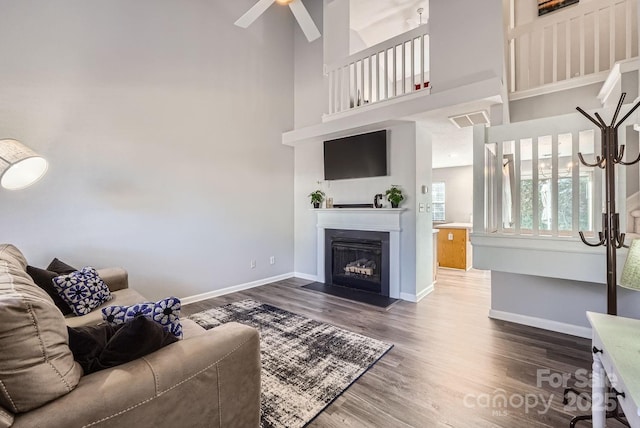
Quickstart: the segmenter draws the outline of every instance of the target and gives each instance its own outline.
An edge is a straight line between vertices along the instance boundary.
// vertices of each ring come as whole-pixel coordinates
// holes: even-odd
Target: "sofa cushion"
[[[101,278],[93,267],[85,267],[78,271],[56,277],[53,280],[53,286],[58,292],[60,296],[71,308],[75,314],[79,316],[87,314],[102,304],[112,299],[109,288]]]
[[[52,299],[57,308],[65,315],[69,314],[73,312],[69,306],[59,295],[53,284],[53,279],[59,275],[59,273],[31,266],[27,266],[27,273],[39,287],[43,289]]]
[[[175,297],[169,297],[156,302],[139,302],[133,305],[128,306],[114,305],[103,308],[102,312],[104,320],[115,326],[129,321],[139,316],[143,316],[152,320],[159,324],[167,331],[171,333],[178,338],[183,338],[182,328],[179,317],[181,309],[181,303],[179,299]]]
[[[73,272],[78,271],[78,269],[67,264],[61,261],[57,258],[54,258],[48,266],[46,270],[55,272],[61,275],[68,274]]]
[[[74,360],[68,345],[68,335],[64,317],[47,294],[43,290],[36,286],[26,272],[27,261],[17,248],[8,244],[2,244],[0,248],[0,350],[0,406],[14,413],[26,412],[68,393],[77,385],[82,374],[82,369]]]
[[[140,316],[123,324],[113,326],[106,324],[73,328],[68,327],[70,340],[70,347],[74,355],[75,360],[79,362],[83,368],[86,375],[101,370],[123,364],[151,353],[178,340],[174,335],[166,331],[158,324],[147,318]]]

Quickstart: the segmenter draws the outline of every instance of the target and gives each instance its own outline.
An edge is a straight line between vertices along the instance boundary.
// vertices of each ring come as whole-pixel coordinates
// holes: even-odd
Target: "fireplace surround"
[[[389,298],[401,299],[400,256],[401,217],[405,209],[401,208],[337,208],[335,209],[322,209],[314,210],[317,216],[317,240],[317,274],[315,280],[322,283],[326,283],[325,272],[325,229],[334,229],[382,232],[387,232],[389,240],[389,267],[388,271],[389,281]]]

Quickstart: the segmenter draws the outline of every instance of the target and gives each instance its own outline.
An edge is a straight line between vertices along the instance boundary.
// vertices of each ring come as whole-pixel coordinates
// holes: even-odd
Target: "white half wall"
[[[49,160],[50,168],[43,180],[28,189],[16,192],[0,191],[0,229],[2,240],[16,244],[34,266],[46,266],[54,256],[76,266],[122,266],[129,271],[130,284],[151,300],[172,294],[180,297],[196,295],[293,272],[293,151],[281,143],[281,133],[293,126],[293,88],[294,20],[288,8],[272,7],[246,30],[232,23],[255,3],[251,0],[229,2],[153,0],[90,2],[74,0],[49,0],[24,2],[0,1],[0,43],[3,61],[0,70],[0,136],[17,138]],[[269,265],[269,256],[276,256],[276,265]],[[256,269],[249,268],[251,259],[256,260]]]
[[[603,284],[507,273],[492,270],[491,277],[491,309],[500,313],[514,314],[535,319],[543,319],[556,324],[563,324],[586,328],[590,326],[586,317],[586,311],[607,313],[607,306],[606,285]],[[640,318],[640,293],[623,288],[618,287],[618,315],[633,318]]]

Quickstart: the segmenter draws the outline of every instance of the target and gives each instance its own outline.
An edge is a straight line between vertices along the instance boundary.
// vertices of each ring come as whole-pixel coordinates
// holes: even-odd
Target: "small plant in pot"
[[[320,206],[324,200],[325,198],[325,193],[321,190],[316,190],[309,194],[309,196],[311,199],[311,203],[313,204],[314,208],[320,208]]]
[[[387,200],[391,203],[392,208],[398,208],[399,204],[405,199],[400,188],[396,185],[393,185],[385,192]]]

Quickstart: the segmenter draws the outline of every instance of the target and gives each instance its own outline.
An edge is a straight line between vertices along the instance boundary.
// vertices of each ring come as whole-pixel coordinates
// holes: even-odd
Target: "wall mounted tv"
[[[387,176],[387,130],[373,132],[337,139],[324,142],[324,180],[332,180],[383,176]]]

